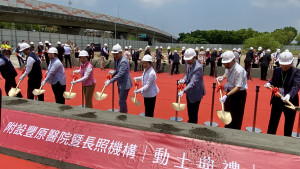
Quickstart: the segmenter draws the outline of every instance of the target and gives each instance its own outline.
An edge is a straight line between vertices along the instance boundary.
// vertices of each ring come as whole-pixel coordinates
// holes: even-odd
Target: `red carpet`
[[[57,169],[57,168],[44,165],[37,163],[36,163],[13,157],[1,154],[0,155],[0,168],[3,169]]]
[[[267,82],[259,79],[253,79],[253,81],[248,81],[248,86],[246,106],[242,129],[244,130],[248,126],[252,126],[256,91],[255,93],[256,85],[260,86],[257,114],[257,121],[256,126],[266,133],[270,115],[270,100],[271,92],[262,86]],[[157,98],[154,116],[155,118],[168,119],[175,115],[175,110],[171,107],[171,103],[176,101],[176,80],[180,79],[184,76],[182,75],[167,76],[169,75],[165,73],[158,75],[157,83],[160,90]],[[212,85],[215,79],[209,76],[205,76],[204,79],[206,90],[206,94],[200,103],[199,118],[199,124],[203,124],[210,119],[212,95]],[[93,104],[94,108],[104,110],[111,109],[112,95],[112,84],[104,91],[109,95],[106,99],[102,101],[93,100]],[[97,82],[96,87],[96,91],[101,91],[104,85],[109,70],[103,71],[97,68],[93,72]],[[138,115],[144,111],[143,98],[140,94],[136,98],[142,102],[141,107],[137,107],[131,102],[130,98],[127,99],[129,114]],[[72,100],[67,100],[65,104],[77,106],[81,104],[81,84],[76,84],[73,88],[73,92],[77,92],[77,96]],[[219,93],[215,92],[214,113],[214,121],[218,123],[221,128],[225,125],[217,118],[216,110],[220,110],[221,106],[218,100],[219,98]],[[46,89],[45,98],[45,102],[54,102],[55,100],[50,84],[46,84],[45,89]],[[67,83],[67,91],[70,90],[71,77],[73,69],[66,69]],[[20,86],[22,94],[26,99],[27,85],[27,77],[21,84]],[[277,133],[279,135],[283,135],[284,115],[280,122]],[[187,109],[180,112],[178,116],[183,117],[184,122],[188,121]],[[118,97],[116,83],[115,85],[115,108],[119,109],[118,102]],[[142,76],[141,72],[131,72],[131,77]],[[298,123],[298,112],[297,114],[293,131],[296,132],[296,126]],[[0,87],[4,90],[4,78],[0,82]],[[17,81],[22,72],[17,70],[19,75],[16,79]],[[130,92],[129,96],[133,96],[133,87]],[[185,95],[181,102],[185,104]]]

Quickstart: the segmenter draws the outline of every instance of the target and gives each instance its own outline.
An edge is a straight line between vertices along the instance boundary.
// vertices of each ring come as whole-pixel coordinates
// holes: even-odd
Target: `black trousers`
[[[144,97],[145,112],[145,116],[149,117],[153,117],[154,113],[155,106],[156,100],[156,96],[154,97],[148,98]]]
[[[44,54],[46,62],[48,68],[50,61],[50,57],[49,59],[48,53],[45,53],[45,56]]]
[[[261,66],[261,80],[266,80],[267,75],[268,67],[265,67]]]
[[[10,77],[12,78],[5,79],[5,91],[8,97],[8,94],[11,88],[15,88],[17,85],[14,77]],[[20,91],[16,96],[17,97],[22,98],[23,97]]]
[[[61,62],[62,64],[63,62],[63,56],[58,56],[58,58]]]
[[[296,111],[290,109],[286,107],[285,108],[285,104],[279,97],[277,98],[273,98],[271,112],[269,124],[267,133],[270,134],[276,134],[278,126],[282,112],[283,111],[285,117],[284,128],[284,136],[291,136],[295,119],[296,113]]]
[[[32,79],[28,78],[28,82],[27,97],[28,99],[32,99],[33,101],[34,97],[33,93],[32,93],[34,89],[39,89],[41,85],[41,79]],[[40,101],[44,101],[44,94],[42,94],[38,96],[38,100]]]
[[[201,100],[197,101],[198,102],[191,103],[191,101],[187,98],[189,97],[186,97],[187,103],[188,114],[189,118],[188,122],[190,123],[194,123],[197,124],[198,122],[198,113]]]
[[[245,69],[247,73],[247,79],[249,80],[250,79],[251,65],[251,61],[244,61],[245,65]]]
[[[174,63],[172,64],[171,75],[173,75],[174,71],[174,69],[176,69],[175,72],[175,74],[178,74],[179,72],[179,63]]]
[[[105,55],[105,59],[108,60],[109,59],[109,55]]]
[[[215,67],[216,69],[216,65],[215,61],[210,61],[211,68],[210,71],[210,76],[215,76],[215,72],[216,70]]]
[[[161,62],[161,60],[157,60],[156,67],[157,72],[160,72]]]
[[[72,65],[70,55],[66,55],[64,56],[65,60],[65,68],[69,67],[68,66],[68,61],[70,65],[70,68],[72,68]]]
[[[65,104],[65,98],[63,97],[63,93],[64,93],[66,89],[66,85],[61,85],[60,82],[58,82],[54,85],[51,85],[53,92],[55,97],[56,103],[63,104]]]
[[[244,113],[245,106],[247,93],[245,89],[244,91],[239,91],[236,93],[228,97],[225,103],[224,104],[224,110],[230,112],[232,117],[232,121],[230,124],[226,125],[225,124],[225,128],[239,129],[239,130],[241,129]]]
[[[138,71],[137,70],[138,65],[138,61],[137,60],[133,60],[135,64],[134,68],[134,72]]]

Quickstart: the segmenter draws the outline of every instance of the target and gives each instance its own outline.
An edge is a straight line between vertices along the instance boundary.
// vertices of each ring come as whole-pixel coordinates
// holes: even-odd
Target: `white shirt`
[[[65,49],[64,55],[70,55],[71,48],[68,46],[64,46],[64,51]]]
[[[129,51],[125,51],[123,55],[127,60],[130,60],[131,56],[130,52]]]
[[[76,83],[85,81],[86,80],[87,80],[90,75],[91,71],[92,73],[93,68],[88,66],[88,68],[87,66],[83,77],[75,81]],[[74,73],[79,73],[81,71],[81,67],[79,70],[75,70]],[[81,63],[81,65],[83,65],[87,64],[87,62],[84,64]]]
[[[156,78],[157,80],[156,74],[152,66],[148,71],[143,73],[143,75],[137,78],[138,81],[142,81],[142,83],[143,87],[141,88],[143,97],[149,98],[154,97],[158,94],[159,90],[156,84]]]
[[[36,62],[32,57],[28,57],[26,63],[26,67],[25,65],[26,68],[24,73],[20,78],[20,79],[24,79],[27,75],[28,77],[28,75],[31,71],[34,63]]]
[[[63,66],[61,62],[58,58],[52,59],[49,65],[47,73],[47,77],[43,80],[46,82],[48,82],[52,85],[54,85],[58,82],[60,82],[61,85],[66,85],[66,80],[65,71]]]
[[[227,80],[226,84],[225,84],[224,88],[228,90],[231,90],[236,87],[240,87],[241,88],[240,90],[242,91],[248,89],[247,84],[247,74],[244,68],[237,63],[235,63],[230,69],[226,69],[225,72]]]

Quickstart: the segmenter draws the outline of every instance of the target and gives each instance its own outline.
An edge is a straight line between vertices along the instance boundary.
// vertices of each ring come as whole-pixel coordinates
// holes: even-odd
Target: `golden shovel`
[[[289,105],[285,105],[286,107],[293,110],[300,111],[300,107],[296,106],[293,105],[290,101],[286,100],[286,103]],[[285,97],[279,92],[277,92],[277,96],[281,98]],[[272,89],[275,87],[273,86],[267,88]]]
[[[34,89],[32,93],[36,96],[43,94],[45,91],[46,90],[42,90],[43,85],[41,85],[39,89]]]
[[[99,101],[106,99],[107,95],[108,94],[103,93],[106,87],[105,85],[101,92],[96,92],[94,96],[96,100],[100,100]]]
[[[172,108],[179,112],[180,111],[184,110],[186,106],[186,104],[181,104],[180,102],[181,98],[179,95],[178,100],[178,102],[176,103],[172,103]],[[179,92],[181,91],[180,89]]]
[[[232,119],[232,117],[230,113],[231,112],[225,111],[224,110],[224,103],[221,103],[222,110],[218,111],[217,110],[217,115],[221,121],[227,125],[231,123]],[[224,97],[222,95],[222,90],[218,90],[220,91],[220,98]],[[219,81],[217,80],[218,85],[220,85]]]
[[[64,92],[63,97],[68,100],[70,100],[76,97],[76,93],[72,93],[73,84],[72,83],[70,90],[70,92]]]
[[[11,89],[8,94],[9,96],[10,97],[14,97],[22,90],[18,88],[19,85],[21,81],[19,81],[16,87],[17,88],[11,88]]]
[[[132,101],[136,106],[140,106],[141,104],[139,103],[141,102],[136,99],[137,94],[136,92],[134,97],[130,96],[130,97]],[[135,85],[135,91],[137,91],[137,89],[138,85]],[[136,81],[135,79],[135,83],[138,83]]]

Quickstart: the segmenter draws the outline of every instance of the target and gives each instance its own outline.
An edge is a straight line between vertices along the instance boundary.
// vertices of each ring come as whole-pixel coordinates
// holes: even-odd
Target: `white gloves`
[[[223,76],[220,76],[216,78],[218,82],[222,82],[224,80]]]
[[[265,84],[264,87],[269,88],[271,87],[271,84],[269,82]]]
[[[142,93],[142,89],[137,89],[139,90],[134,90],[134,92],[135,94]]]
[[[78,81],[71,81],[71,84],[75,85],[77,82]]]
[[[182,79],[177,82],[180,84],[184,84],[186,82],[184,81],[186,80]]]
[[[221,99],[220,97],[220,101],[221,103],[225,103],[226,99],[227,99],[227,95],[224,95]]]
[[[105,86],[108,86],[110,84],[110,80],[108,80],[105,82]]]
[[[136,81],[141,81],[142,79],[142,77],[134,77],[133,80]]]
[[[42,81],[41,85],[44,86],[45,86],[46,82],[45,80],[43,81]]]
[[[183,97],[184,91],[180,91],[179,93],[178,91],[178,96],[181,97]]]
[[[109,73],[110,75],[114,75],[116,71],[117,70],[110,70]]]
[[[285,103],[290,100],[290,95],[288,93],[286,96],[281,98],[284,103],[285,101]]]
[[[80,70],[76,70],[72,72],[75,74],[80,73]]]

